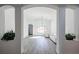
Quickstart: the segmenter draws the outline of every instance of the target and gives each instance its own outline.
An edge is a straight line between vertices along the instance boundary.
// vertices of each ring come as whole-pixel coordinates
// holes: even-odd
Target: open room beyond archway
[[[34,52],[38,53],[56,53],[56,47],[54,43],[56,42],[57,26],[56,28],[57,24],[57,11],[56,7],[52,7],[52,8],[44,6],[40,6],[32,7],[27,8],[27,5],[25,9],[25,6],[23,10],[22,8],[22,13],[23,17],[22,15],[23,22],[22,26],[23,24],[23,30],[22,28],[23,32],[22,30],[23,36],[23,38],[21,42],[22,42],[22,50],[21,48],[22,51],[21,52],[23,53],[36,53]],[[30,45],[31,44],[35,44],[40,46],[40,43],[36,43],[39,42],[40,42],[41,41],[41,42],[41,46],[39,48],[39,50],[36,46],[37,50],[37,52],[35,51],[36,52],[31,51],[31,47],[34,48],[35,46]],[[29,47],[28,46],[27,42],[28,44],[28,42],[30,39],[29,40],[28,37],[33,39],[34,37],[36,40],[37,36],[41,36],[43,38],[38,37],[38,38],[36,42],[35,43],[34,39],[29,45],[31,46]],[[49,39],[48,40],[49,43],[46,42],[48,41],[45,41],[48,37]],[[23,45],[26,45],[27,44],[27,46],[26,46],[27,48],[25,49]],[[43,46],[47,46],[48,44],[50,47],[45,47]],[[52,42],[54,45],[51,45]],[[23,39],[27,39],[26,41]],[[45,48],[46,52],[44,51]],[[28,48],[29,50],[29,52],[28,52]],[[51,50],[48,49],[50,48]],[[27,43],[25,44],[23,43]],[[43,50],[41,50],[42,48]]]
[[[23,15],[24,19],[23,18],[24,22],[24,31],[23,29],[24,33],[23,31],[24,35],[23,37],[25,37],[23,38],[27,37],[29,32],[28,31],[28,24],[30,24],[34,25],[33,28],[33,35],[41,35],[46,33],[50,34],[48,35],[52,34],[51,35],[55,34],[56,36],[56,21],[57,15],[55,14],[57,14],[56,10],[45,7],[32,7],[34,8],[25,9],[23,13],[24,13],[24,17]],[[52,28],[53,26],[53,30]],[[47,31],[48,31],[49,32],[47,32]],[[50,33],[50,31],[51,31],[51,32]]]

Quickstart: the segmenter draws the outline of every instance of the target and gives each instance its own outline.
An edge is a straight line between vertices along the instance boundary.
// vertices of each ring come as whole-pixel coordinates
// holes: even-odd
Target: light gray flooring
[[[32,37],[26,38],[21,41],[22,45],[21,46],[21,53],[28,54],[56,54],[56,46],[50,39],[40,36],[36,36]]]
[[[19,41],[14,39],[14,40],[7,41],[1,40],[0,41],[0,54],[16,54],[20,53],[20,45]]]
[[[64,54],[79,54],[79,41],[73,40],[65,40],[64,47]]]

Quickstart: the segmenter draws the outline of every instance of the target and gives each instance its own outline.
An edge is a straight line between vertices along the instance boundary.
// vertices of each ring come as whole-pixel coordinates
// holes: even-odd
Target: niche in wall
[[[66,31],[64,32],[69,33],[75,33],[75,30],[74,25],[75,25],[74,21],[75,21],[74,17],[75,13],[74,15],[74,9],[70,8],[66,8],[65,11],[66,11],[65,14],[65,20],[66,24],[65,22],[66,26]]]
[[[15,9],[13,7],[5,9],[5,32],[12,30],[15,32]]]
[[[2,30],[3,28],[2,33],[1,35],[4,37],[5,34],[8,33],[7,36],[10,37],[9,33],[10,34],[11,34],[15,36],[14,33],[15,35],[15,8],[11,6],[5,5],[7,6],[2,6],[0,11],[2,12],[1,15],[2,18],[1,18],[0,22],[2,22],[2,26],[1,28]],[[12,34],[13,31],[14,34]]]
[[[75,9],[73,8],[66,8],[65,11],[65,34],[69,34],[72,35],[72,33],[75,37],[76,36],[75,29]],[[75,39],[75,38],[74,37],[74,39]]]

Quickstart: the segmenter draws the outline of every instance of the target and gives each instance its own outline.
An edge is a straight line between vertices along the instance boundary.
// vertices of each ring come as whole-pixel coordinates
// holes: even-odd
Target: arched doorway
[[[34,5],[36,6],[32,5],[28,5],[30,6],[26,6],[22,8],[22,13],[23,17],[22,15],[23,23],[22,21],[23,25],[22,23],[23,29],[22,28],[23,32],[22,34],[23,34],[22,38],[24,39],[30,36],[27,34],[29,34],[28,30],[29,31],[28,27],[30,26],[28,26],[29,24],[32,25],[33,29],[34,30],[30,30],[32,31],[32,35],[35,36],[41,36],[50,37],[53,39],[50,39],[56,42],[55,38],[56,40],[56,32],[57,28],[56,30],[57,26],[56,28],[57,24],[57,7],[56,6],[48,5],[36,5],[38,6]],[[23,44],[23,41],[21,41],[22,43]],[[22,50],[23,53],[23,49],[20,49]],[[22,48],[24,47],[22,45]],[[55,48],[54,48],[55,50],[57,49]],[[28,45],[27,48],[28,50]]]
[[[13,30],[15,33],[15,8],[12,6],[11,6],[5,5],[7,6],[3,6],[0,8],[1,16],[1,21],[2,19],[1,23],[2,29],[1,27],[2,31],[0,31],[1,32],[4,34],[5,33],[11,30]]]

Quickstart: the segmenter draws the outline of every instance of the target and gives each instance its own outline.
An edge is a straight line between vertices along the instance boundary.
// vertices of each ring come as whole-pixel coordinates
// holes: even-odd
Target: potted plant
[[[65,35],[67,41],[68,40],[72,40],[76,38],[77,37],[73,34],[69,33]]]
[[[10,40],[14,40],[15,36],[15,32],[14,34],[13,30],[10,31],[5,33],[3,36],[1,40],[6,40],[6,41]]]

